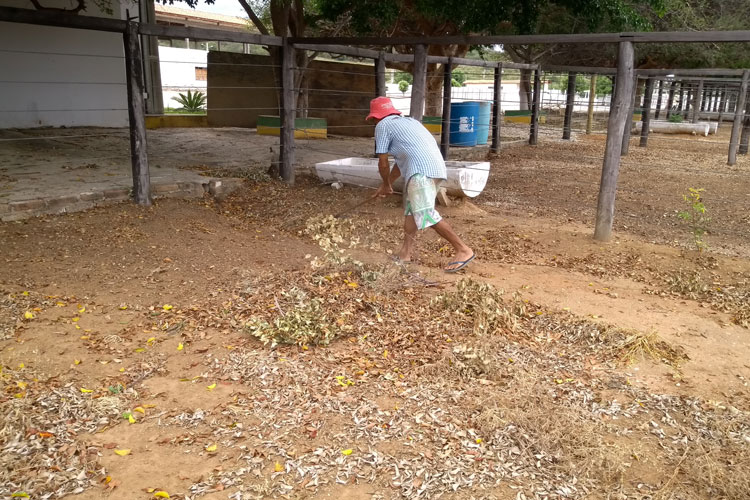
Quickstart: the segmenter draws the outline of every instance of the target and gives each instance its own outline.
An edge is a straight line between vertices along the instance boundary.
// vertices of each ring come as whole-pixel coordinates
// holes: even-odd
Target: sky
[[[247,14],[246,13],[237,0],[216,0],[211,6],[202,1],[201,0],[195,10],[199,11],[215,13],[240,17],[247,18]]]

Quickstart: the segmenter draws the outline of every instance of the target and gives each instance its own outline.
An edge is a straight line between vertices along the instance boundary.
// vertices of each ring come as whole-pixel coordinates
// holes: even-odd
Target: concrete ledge
[[[15,201],[7,203],[0,203],[0,220],[6,222],[21,220],[43,215],[68,213],[86,210],[98,206],[109,205],[131,199],[129,188],[117,188],[108,190],[88,192],[45,198],[39,198]],[[205,181],[152,183],[152,197],[157,198],[202,198],[207,192],[219,199],[223,199],[230,193],[238,189],[244,185],[244,180],[235,178],[209,179],[207,177]]]

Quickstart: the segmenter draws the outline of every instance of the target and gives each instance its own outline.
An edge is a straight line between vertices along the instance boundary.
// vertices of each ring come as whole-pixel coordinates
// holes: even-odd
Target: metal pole
[[[611,236],[613,222],[617,182],[619,171],[622,141],[622,137],[626,126],[631,120],[632,97],[635,80],[633,43],[628,41],[619,42],[617,74],[618,87],[612,103],[609,119],[604,161],[602,171],[598,201],[594,239],[601,241],[608,241]]]

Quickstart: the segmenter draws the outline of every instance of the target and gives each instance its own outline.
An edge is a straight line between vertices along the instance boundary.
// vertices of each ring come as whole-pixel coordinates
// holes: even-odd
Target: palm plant
[[[179,103],[185,111],[195,113],[202,111],[206,101],[206,95],[200,91],[191,92],[189,89],[187,94],[179,93],[179,97],[172,97],[172,99]]]

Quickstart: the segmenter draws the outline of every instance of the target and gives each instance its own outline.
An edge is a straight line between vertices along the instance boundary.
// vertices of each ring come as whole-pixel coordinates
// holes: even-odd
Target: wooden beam
[[[440,147],[441,153],[444,160],[448,160],[450,151],[450,138],[452,83],[452,64],[449,63],[444,65],[442,116],[441,123],[442,123]]]
[[[750,30],[731,31],[650,32],[597,33],[593,34],[518,35],[464,35],[442,36],[372,37],[333,37],[293,38],[292,43],[301,43],[321,45],[364,45],[381,46],[426,44],[427,45],[492,45],[567,44],[580,43],[584,44],[617,43],[624,41],[643,43],[695,43],[728,42],[750,42]]]
[[[618,56],[617,88],[609,118],[608,129],[598,200],[594,239],[601,241],[608,241],[611,237],[614,215],[616,193],[620,162],[622,138],[625,127],[631,120],[631,109],[634,80],[634,50],[632,42],[620,42]]]
[[[285,37],[282,49],[281,81],[282,79],[281,102],[280,158],[280,177],[289,184],[294,184],[295,179],[294,162],[295,97],[294,80],[295,50],[292,44]]]
[[[594,108],[596,93],[596,85],[597,75],[593,74],[590,79],[590,89],[589,94],[588,109],[586,129],[586,134],[591,134],[592,132],[594,112]]]
[[[566,92],[566,105],[564,119],[562,140],[570,140],[571,137],[572,121],[575,102],[577,72],[570,72],[568,75],[568,82]]]
[[[492,137],[490,150],[494,153],[499,152],[501,145],[501,128],[502,112],[501,108],[502,84],[502,77],[503,65],[501,64],[494,69],[492,120]]]
[[[640,147],[647,147],[650,128],[650,117],[654,83],[654,77],[647,79],[644,95],[644,99],[642,125],[640,141]]]
[[[416,120],[421,121],[423,116],[425,102],[426,80],[427,65],[426,56],[426,45],[420,44],[415,47],[414,55],[413,76],[410,109],[410,116]]]
[[[657,91],[657,99],[654,117],[657,121],[660,116],[663,97],[664,85],[664,80],[659,78],[659,83]]]
[[[740,129],[747,96],[748,86],[748,82],[750,79],[750,70],[746,70],[743,74],[742,82],[737,100],[737,104],[735,110],[735,115],[731,133],[728,157],[728,165],[732,166],[736,164],[738,143],[740,138]]]
[[[530,123],[530,130],[529,145],[537,145],[538,141],[539,121],[539,117],[541,102],[541,84],[540,71],[538,68],[534,73],[534,87],[533,94],[532,113]]]
[[[630,98],[630,107],[628,119],[624,125],[623,133],[622,137],[621,156],[625,156],[629,153],[629,149],[631,136],[631,130],[633,126],[632,122],[635,108],[635,104],[637,100],[637,76],[634,76],[629,86],[625,85],[631,93]]]
[[[123,20],[79,15],[61,12],[59,10],[41,11],[33,9],[26,9],[7,7],[0,7],[0,21],[71,28],[110,32],[124,33],[127,28],[127,21]]]
[[[573,72],[587,74],[610,75],[616,74],[617,68],[599,67],[575,66],[551,65],[544,65],[543,68],[545,71],[562,73],[569,72]]]
[[[721,127],[723,120],[723,114],[726,108],[726,101],[727,89],[725,85],[720,91],[719,100],[719,106],[718,111],[719,113],[717,127]]]
[[[147,206],[151,205],[150,178],[146,137],[142,55],[140,47],[140,42],[136,23],[127,23],[126,29],[123,35],[127,92],[127,97],[129,124],[129,134],[133,183],[133,197],[137,204]]]
[[[298,50],[304,50],[322,52],[344,55],[361,58],[370,59],[377,59],[382,56],[386,57],[386,61],[389,54],[384,52],[345,45],[319,45],[300,43],[295,43],[294,48]]]
[[[704,80],[699,80],[697,88],[694,97],[693,102],[693,106],[692,123],[697,123],[700,117],[701,107],[704,90]]]
[[[385,72],[386,74],[386,63],[385,58],[383,53],[377,58],[375,68],[375,72],[376,82],[375,91],[376,97],[386,96],[387,91]]]
[[[248,33],[227,31],[223,30],[170,25],[148,24],[139,24],[139,33],[143,35],[186,38],[195,39],[224,41],[242,43],[248,43],[258,45],[281,46],[283,42],[281,37]]]
[[[640,76],[663,76],[672,75],[677,78],[686,77],[741,77],[743,70],[720,68],[703,68],[701,69],[637,69],[636,74]]]

